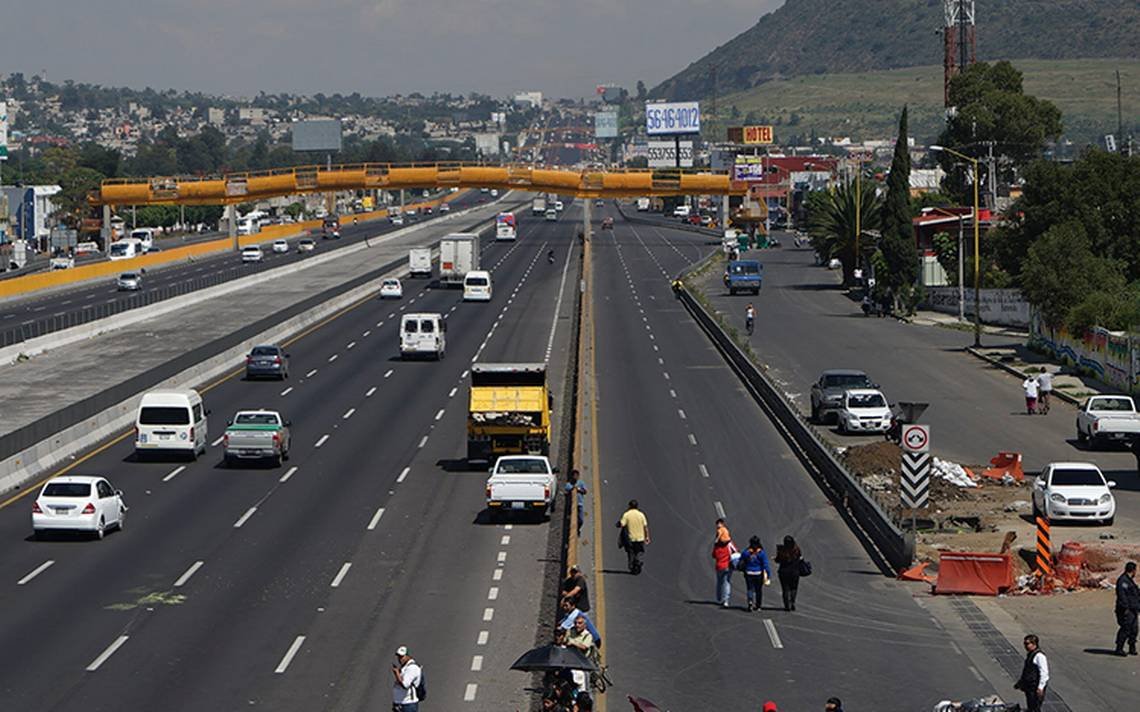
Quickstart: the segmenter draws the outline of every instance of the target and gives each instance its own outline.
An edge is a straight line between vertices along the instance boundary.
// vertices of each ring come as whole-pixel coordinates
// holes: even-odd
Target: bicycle
[[[746,331],[749,336],[753,335],[754,329],[754,317],[746,317]]]
[[[608,676],[608,666],[603,664],[599,664],[597,672],[590,673],[590,686],[599,693],[604,693],[608,687],[612,687],[613,683]]]

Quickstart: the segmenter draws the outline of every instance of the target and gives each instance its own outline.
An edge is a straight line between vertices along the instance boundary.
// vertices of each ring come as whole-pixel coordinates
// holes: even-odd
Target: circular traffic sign
[[[924,450],[928,446],[929,438],[929,434],[926,426],[920,425],[912,425],[905,428],[903,434],[903,441],[907,450],[918,451]]]

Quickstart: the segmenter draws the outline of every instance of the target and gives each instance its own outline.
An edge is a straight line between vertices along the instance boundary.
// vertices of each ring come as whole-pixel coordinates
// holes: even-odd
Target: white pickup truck
[[[1094,396],[1087,399],[1078,412],[1076,420],[1077,439],[1079,443],[1095,447],[1111,442],[1129,443],[1133,439],[1140,438],[1140,415],[1132,398],[1128,396],[1114,395],[1112,396]]]
[[[223,438],[223,454],[224,464],[229,467],[239,460],[270,460],[279,467],[284,459],[288,459],[291,443],[290,422],[286,420],[276,411],[263,410],[239,411],[225,430]]]
[[[486,483],[486,506],[493,517],[509,510],[536,512],[541,515],[554,509],[556,482],[554,471],[547,457],[531,455],[507,455],[498,458]]]

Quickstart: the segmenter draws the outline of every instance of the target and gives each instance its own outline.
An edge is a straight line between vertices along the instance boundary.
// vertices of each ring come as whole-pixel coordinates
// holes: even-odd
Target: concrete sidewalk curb
[[[194,387],[209,383],[238,366],[251,347],[258,343],[281,342],[334,315],[372,297],[379,289],[383,279],[400,274],[405,261],[401,259],[380,267],[383,273],[317,306],[259,332],[173,376],[133,394],[114,405],[4,459],[0,464],[0,492],[11,490],[68,461],[81,462],[84,458],[77,460],[79,454],[127,429],[133,423],[138,401],[142,394],[151,390]],[[478,230],[483,231],[494,221],[493,217],[480,222]],[[337,252],[351,255],[352,247]],[[464,210],[454,216],[466,214]]]
[[[1030,374],[1007,364],[986,354],[982,353],[978,348],[972,346],[965,348],[967,352],[976,357],[1023,380],[1029,377]],[[1052,391],[1054,397],[1079,407],[1083,401],[1058,389]]]
[[[286,265],[264,271],[153,304],[146,308],[138,308],[49,334],[0,349],[0,366],[13,363],[22,358],[33,357],[49,350],[58,348],[167,314],[207,300],[242,290],[254,285],[345,257],[370,248],[369,240],[365,240],[358,243]],[[476,210],[487,208],[485,204],[385,234],[375,240],[377,245],[382,243],[465,216]]]

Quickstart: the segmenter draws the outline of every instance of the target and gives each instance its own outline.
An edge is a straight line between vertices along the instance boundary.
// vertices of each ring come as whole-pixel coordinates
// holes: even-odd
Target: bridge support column
[[[237,217],[236,205],[231,203],[226,206],[226,216],[228,235],[234,251],[240,251],[239,240],[238,240],[236,223]]]
[[[591,198],[583,198],[583,229],[582,233],[584,242],[586,241],[590,241],[592,237],[591,230]]]
[[[102,206],[102,221],[100,235],[102,242],[102,248],[105,252],[112,241],[111,214],[111,206],[106,204]]]

